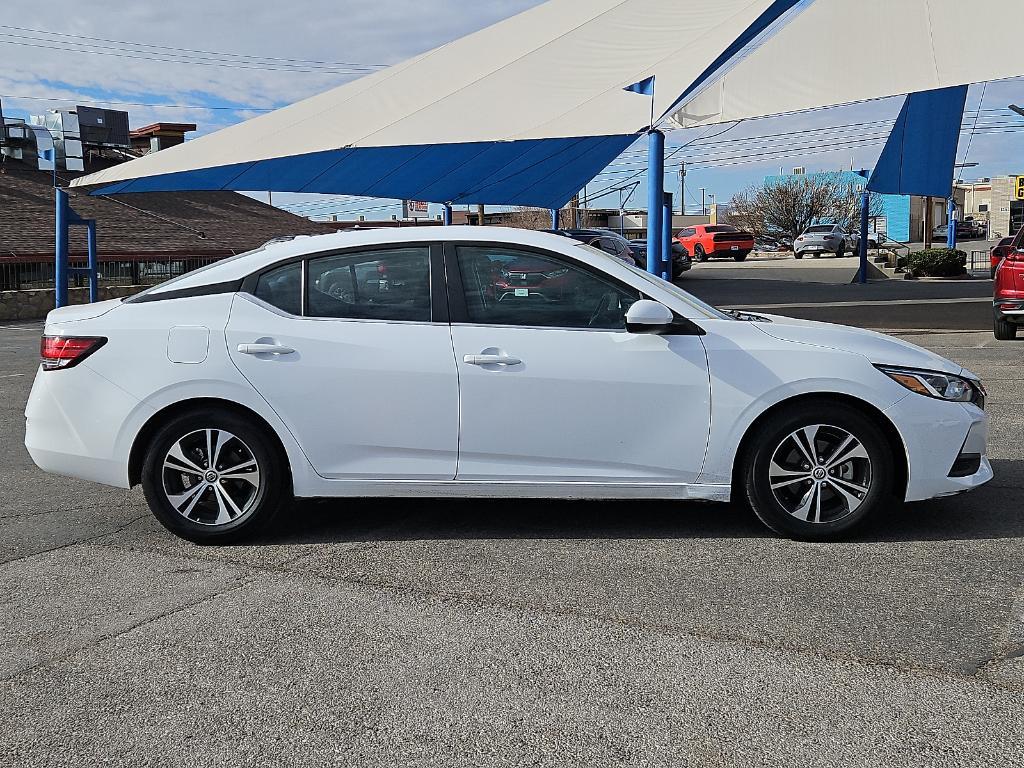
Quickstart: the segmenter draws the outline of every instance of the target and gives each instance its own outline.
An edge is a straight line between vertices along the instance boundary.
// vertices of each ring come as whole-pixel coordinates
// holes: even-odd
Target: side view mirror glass
[[[659,334],[667,330],[674,323],[674,316],[671,310],[661,303],[651,300],[641,300],[634,303],[626,313],[626,329],[631,333]]]

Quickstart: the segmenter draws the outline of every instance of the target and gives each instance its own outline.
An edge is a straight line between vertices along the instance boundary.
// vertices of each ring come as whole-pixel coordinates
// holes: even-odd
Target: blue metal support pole
[[[662,234],[662,255],[659,273],[664,280],[671,281],[672,277],[672,229],[673,193],[666,191],[663,195]]]
[[[867,283],[868,265],[868,246],[869,224],[870,202],[870,193],[865,189],[862,195],[861,205],[859,250],[860,264],[858,276],[858,282],[862,284]]]
[[[663,230],[663,207],[665,152],[665,135],[656,129],[648,133],[649,143],[649,151],[647,175],[648,193],[647,249],[648,271],[652,274],[660,274],[661,270]]]
[[[948,225],[947,232],[947,247],[952,250],[957,249],[957,229],[955,217],[957,209],[956,203],[954,198],[950,197],[948,201],[947,212]]]
[[[87,243],[88,261],[87,265],[89,280],[89,299],[90,303],[95,303],[99,301],[98,282],[98,261],[96,220],[89,220],[86,222],[87,230]]]
[[[446,203],[443,207],[442,220],[444,226],[452,226],[452,218],[453,212],[451,204]]]
[[[555,230],[560,229],[560,209],[551,209],[551,228]]]
[[[69,273],[68,269],[69,227],[69,207],[67,191],[55,187],[55,216],[56,224],[55,269],[54,273],[55,289],[55,306],[59,308],[68,305],[68,285]]]

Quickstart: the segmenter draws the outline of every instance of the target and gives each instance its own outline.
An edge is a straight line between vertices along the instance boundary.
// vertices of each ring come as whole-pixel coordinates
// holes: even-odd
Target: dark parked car
[[[956,234],[958,240],[975,240],[984,237],[984,231],[973,221],[956,221]],[[943,241],[948,238],[948,225],[944,224],[938,226],[933,229],[933,239]]]
[[[617,257],[642,269],[647,269],[647,252],[646,241],[631,241],[619,234],[610,230],[596,229],[569,229],[565,230],[548,230],[548,231],[575,239]],[[692,262],[675,240],[673,246],[673,279],[677,278],[692,267]]]

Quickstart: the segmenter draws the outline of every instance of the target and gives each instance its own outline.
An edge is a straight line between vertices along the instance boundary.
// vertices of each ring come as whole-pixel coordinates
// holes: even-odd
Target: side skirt
[[[728,502],[731,497],[731,486],[704,484],[634,484],[577,482],[573,483],[529,483],[509,481],[359,481],[338,480],[318,482],[315,488],[296,489],[296,496],[307,498],[423,497],[430,498],[512,498],[535,499],[665,499]]]

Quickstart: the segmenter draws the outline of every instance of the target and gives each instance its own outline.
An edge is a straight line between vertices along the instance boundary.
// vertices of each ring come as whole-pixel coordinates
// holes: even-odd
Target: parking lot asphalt
[[[810,320],[853,325],[881,330],[970,330],[983,331],[992,329],[992,281],[981,277],[966,279],[878,280],[862,285],[853,283],[859,264],[855,258],[832,258],[797,261],[790,256],[753,260],[739,265],[724,260],[697,265],[677,282],[680,286],[713,305],[752,311],[758,310]]]
[[[36,366],[39,326],[0,327],[0,631],[0,766],[106,765],[715,766],[1006,766],[1024,763],[1024,512],[1022,344],[1000,343],[984,332],[906,336],[973,369],[989,385],[995,482],[973,494],[896,509],[850,541],[806,545],[775,538],[737,507],[672,502],[508,502],[376,500],[305,503],[276,533],[250,545],[204,548],[176,540],[152,519],[138,490],[125,492],[42,474],[22,447],[24,405]]]

